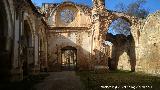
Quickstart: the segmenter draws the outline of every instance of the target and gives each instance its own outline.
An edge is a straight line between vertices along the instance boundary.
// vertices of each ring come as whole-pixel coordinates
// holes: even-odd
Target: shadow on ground
[[[47,73],[42,73],[38,75],[33,75],[29,76],[22,81],[18,82],[8,82],[0,83],[0,90],[36,90],[32,87],[36,84],[42,82],[45,78],[49,76],[49,74]]]

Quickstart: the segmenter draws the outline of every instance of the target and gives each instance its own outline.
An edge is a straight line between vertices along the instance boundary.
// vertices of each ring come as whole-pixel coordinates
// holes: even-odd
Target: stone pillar
[[[34,37],[34,51],[33,49],[34,55],[34,65],[32,69],[32,74],[38,74],[40,70],[40,66],[39,61],[40,63],[39,58],[39,38],[40,38],[38,34],[36,33]]]
[[[105,47],[102,35],[103,35],[101,28],[102,24],[101,20],[100,19],[103,14],[103,13],[105,9],[105,0],[93,0],[93,4],[92,17],[92,22],[93,24],[92,31],[93,29],[92,34],[92,53],[93,57],[92,60],[94,60],[94,67],[93,67],[96,72],[102,72],[100,71],[104,72],[108,71],[108,68],[106,56]]]
[[[46,38],[45,45],[45,68],[47,72],[48,70],[48,49],[47,40]]]

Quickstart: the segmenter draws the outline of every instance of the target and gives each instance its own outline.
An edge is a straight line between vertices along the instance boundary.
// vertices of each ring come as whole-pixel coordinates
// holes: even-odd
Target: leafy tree
[[[149,12],[148,10],[143,8],[143,6],[146,2],[146,0],[136,0],[135,2],[131,3],[128,5],[122,4],[124,3],[118,3],[120,4],[116,5],[116,11],[125,13],[131,15],[135,16],[139,18],[143,18],[142,19],[146,18],[149,13]],[[116,34],[123,34],[127,36],[128,35],[130,35],[130,24],[126,21],[125,20],[120,18],[121,19],[118,19],[111,24],[111,26],[110,30]]]

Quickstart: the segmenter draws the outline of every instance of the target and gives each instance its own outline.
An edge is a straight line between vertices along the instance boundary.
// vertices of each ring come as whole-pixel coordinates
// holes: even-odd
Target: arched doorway
[[[135,69],[136,60],[135,57],[136,59],[135,52],[135,44],[131,31],[131,22],[126,18],[121,17],[119,18],[118,18],[112,22],[110,26],[107,34],[107,38],[106,39],[111,42],[113,43],[111,52],[112,52],[111,58],[110,58],[108,62],[110,66],[109,66],[110,68],[116,70],[114,69],[129,70],[134,71]]]
[[[62,70],[76,70],[77,64],[77,49],[73,47],[69,46],[62,48],[61,51],[61,60],[62,58],[61,62],[61,66]]]
[[[33,54],[34,56],[33,51],[34,48],[32,46],[32,35],[30,26],[27,20],[25,20],[24,23],[24,29],[23,34],[21,38],[21,47],[20,58],[22,61],[23,66],[22,64],[23,73],[24,79],[26,75],[27,76],[28,76],[30,71],[30,67],[31,68],[33,67],[31,66],[33,63],[32,64],[33,60]]]

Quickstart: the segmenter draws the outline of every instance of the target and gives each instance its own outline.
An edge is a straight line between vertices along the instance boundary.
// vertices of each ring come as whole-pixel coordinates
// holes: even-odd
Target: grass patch
[[[77,72],[77,75],[79,75],[81,79],[81,80],[85,85],[88,90],[104,90],[104,88],[108,90],[115,90],[116,86],[118,89],[119,90],[134,90],[134,87],[137,90],[160,90],[160,77],[152,76],[141,73],[138,73],[126,71],[112,71],[108,73],[102,74],[97,74],[93,72],[89,71],[83,71],[81,72]],[[108,87],[111,86],[113,87]],[[143,89],[144,88],[146,89]]]

